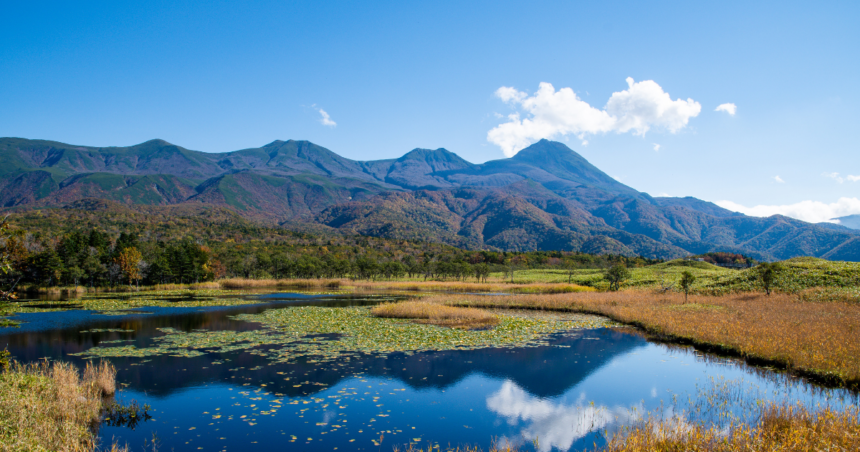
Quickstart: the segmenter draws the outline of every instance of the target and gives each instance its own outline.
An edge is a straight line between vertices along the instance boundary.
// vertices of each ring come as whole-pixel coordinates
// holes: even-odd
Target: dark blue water
[[[332,363],[272,363],[264,357],[243,351],[186,358],[165,356],[112,359],[123,387],[117,398],[151,405],[153,419],[134,427],[103,427],[100,433],[105,442],[127,443],[135,450],[155,440],[159,450],[386,450],[412,443],[422,446],[492,445],[510,443],[543,451],[589,449],[621,426],[637,420],[647,411],[672,414],[704,389],[730,381],[745,389],[742,398],[782,399],[834,404],[855,396],[844,391],[821,389],[771,372],[700,354],[691,349],[655,344],[628,330],[598,329],[554,336],[547,347],[366,355]],[[16,319],[28,322],[16,329],[0,329],[0,347],[6,346],[17,360],[29,362],[45,358],[66,360],[83,365],[83,360],[68,354],[80,352],[107,340],[130,339],[129,343],[144,346],[166,326],[182,330],[251,330],[259,325],[231,319],[231,315],[312,304],[335,306],[372,303],[376,300],[347,297],[277,294],[262,299],[258,305],[209,308],[145,308],[146,315],[104,316],[83,310],[19,315]],[[90,333],[80,331],[112,328],[134,332]]]

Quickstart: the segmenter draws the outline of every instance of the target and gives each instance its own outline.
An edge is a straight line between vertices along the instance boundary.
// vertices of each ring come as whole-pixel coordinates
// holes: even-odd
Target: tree
[[[773,287],[775,284],[778,274],[783,270],[781,265],[778,263],[762,263],[756,267],[756,276],[762,286],[765,290],[767,295],[769,296]]]
[[[379,270],[379,266],[376,260],[365,256],[359,256],[356,260],[354,266],[358,278],[365,278],[369,280],[375,277]]]
[[[631,274],[627,267],[622,264],[616,264],[606,271],[604,277],[610,284],[610,290],[619,290],[621,283],[630,278]]]
[[[480,263],[473,266],[474,271],[476,279],[480,282],[486,282],[488,276],[490,272],[489,265],[485,263]]]
[[[59,255],[51,248],[49,247],[44,250],[31,256],[30,268],[34,274],[33,279],[38,282],[40,282],[45,286],[58,285],[63,271],[63,263]]]
[[[0,224],[0,238],[3,242],[0,251],[0,272],[5,274],[12,270],[12,258],[10,248],[11,234],[7,220],[4,218]],[[5,303],[5,301],[13,297],[12,294],[14,287],[7,292],[0,290],[0,303]],[[6,365],[8,365],[8,361],[4,361],[4,358],[8,360],[8,352],[4,353],[0,351],[0,366],[4,363],[6,364],[2,366],[5,370]]]
[[[696,278],[689,270],[684,270],[681,275],[681,279],[679,281],[679,285],[681,288],[685,295],[685,304],[687,301],[688,294]]]
[[[142,256],[139,250],[133,246],[122,250],[117,256],[116,261],[122,272],[128,280],[130,287],[134,281],[139,281],[141,278],[141,271]]]
[[[528,261],[526,256],[516,255],[504,261],[507,267],[510,274],[511,283],[514,283],[514,273],[518,267],[522,264],[528,265]]]
[[[568,276],[568,284],[571,284],[572,280],[572,277],[576,268],[576,263],[572,261],[569,260],[564,262],[563,267],[567,270]]]

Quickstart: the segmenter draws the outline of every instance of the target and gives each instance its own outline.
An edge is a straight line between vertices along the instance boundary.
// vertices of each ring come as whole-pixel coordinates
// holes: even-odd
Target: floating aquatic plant
[[[250,331],[200,331],[184,332],[171,328],[160,329],[165,335],[154,339],[151,347],[119,346],[95,347],[77,355],[90,358],[103,357],[142,357],[158,355],[185,356],[199,356],[204,352],[223,353],[241,350],[269,358],[273,362],[291,362],[312,357],[317,362],[330,362],[358,353],[382,353],[473,349],[493,347],[533,347],[547,344],[547,335],[577,329],[606,327],[611,323],[599,317],[579,316],[573,319],[541,319],[518,315],[501,314],[499,324],[492,329],[473,331],[445,328],[431,325],[417,324],[407,321],[374,317],[368,307],[331,308],[317,307],[294,307],[269,310],[259,314],[244,314],[233,317],[238,320],[261,323],[262,329]]]

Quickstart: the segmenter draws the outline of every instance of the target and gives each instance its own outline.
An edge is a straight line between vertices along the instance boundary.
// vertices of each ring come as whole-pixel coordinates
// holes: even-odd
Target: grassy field
[[[777,276],[774,286],[777,292],[796,294],[805,299],[816,301],[821,300],[860,301],[860,263],[828,261],[822,259],[803,257],[780,262],[783,269]],[[689,271],[697,278],[692,287],[692,293],[716,295],[761,291],[761,285],[757,278],[756,268],[739,270],[722,268],[704,262],[676,260],[650,266],[630,269],[631,277],[622,284],[622,288],[659,289],[670,285],[675,291],[682,272]],[[574,270],[572,276],[565,270],[548,270],[536,269],[516,271],[514,281],[521,284],[537,284],[567,283],[569,279],[574,284],[592,287],[601,290],[608,290],[609,284],[603,277],[603,271],[599,269],[584,269]],[[502,279],[503,273],[491,274],[492,279]]]

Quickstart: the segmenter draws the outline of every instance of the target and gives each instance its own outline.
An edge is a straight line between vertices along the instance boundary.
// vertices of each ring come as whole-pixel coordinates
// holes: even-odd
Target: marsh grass
[[[307,289],[323,288],[330,289],[340,287],[342,280],[336,279],[261,279],[239,278],[229,278],[220,280],[214,283],[223,289],[238,289],[271,288],[284,288]]]
[[[59,362],[49,363],[21,364],[13,361],[8,368],[0,374],[0,451],[39,450],[66,451],[93,451],[97,445],[96,429],[109,396],[115,392],[115,369],[109,364],[88,365],[82,376],[73,365]]]
[[[819,410],[811,410],[799,405],[775,404],[762,404],[757,422],[750,424],[742,423],[730,425],[728,429],[722,426],[698,423],[690,424],[673,420],[658,420],[650,417],[644,422],[611,438],[602,450],[606,452],[697,451],[731,452],[752,451],[766,452],[789,451],[851,451],[860,450],[860,421],[856,407],[845,410],[826,408]]]
[[[386,303],[372,308],[372,314],[378,317],[411,319],[417,323],[423,323],[455,328],[469,329],[489,327],[499,323],[498,317],[484,310],[473,308],[458,307],[424,301],[408,301],[396,303]]]
[[[562,293],[595,292],[594,288],[573,284],[555,284],[543,283],[521,284],[499,283],[476,283],[453,281],[404,281],[400,280],[388,281],[375,281],[340,279],[258,279],[232,278],[218,281],[222,289],[282,288],[309,289],[377,290],[448,292],[471,292],[482,293],[493,292],[516,293]]]
[[[111,287],[107,286],[92,287],[84,286],[71,286],[43,287],[34,285],[18,287],[17,291],[24,293],[31,294],[69,296],[73,297],[84,294],[111,293],[130,293],[150,291],[202,290],[213,289],[219,289],[223,286],[218,282],[213,281],[208,282],[185,284],[160,284],[149,286],[139,286],[119,285]]]
[[[603,315],[619,322],[640,327],[657,339],[693,344],[702,349],[740,355],[751,362],[773,365],[832,384],[860,388],[860,341],[854,339],[860,330],[860,308],[857,304],[841,302],[816,303],[800,301],[796,295],[751,293],[719,296],[689,296],[689,303],[684,303],[684,295],[675,293],[664,294],[642,291],[624,291],[620,292],[544,295],[517,295],[490,297],[455,295],[439,295],[427,301],[465,307],[492,308],[540,309]]]

